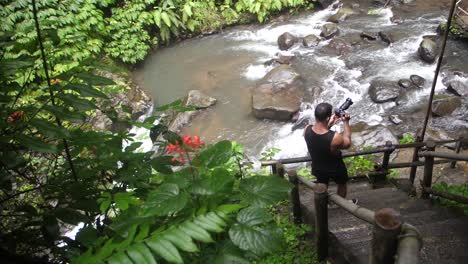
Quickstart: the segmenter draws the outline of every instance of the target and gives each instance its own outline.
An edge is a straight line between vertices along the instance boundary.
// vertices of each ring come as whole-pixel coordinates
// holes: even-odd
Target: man
[[[349,124],[350,115],[346,113],[342,118],[333,113],[333,107],[328,103],[319,103],[315,109],[315,116],[316,122],[313,126],[309,124],[304,130],[304,136],[309,153],[312,159],[312,174],[317,178],[317,182],[328,185],[331,177],[338,185],[337,194],[344,198],[347,196],[347,187],[348,175],[346,167],[341,156],[341,149],[348,149],[351,145],[351,130]],[[343,135],[329,129],[340,121],[344,122],[344,131]],[[355,204],[356,202],[353,198]]]

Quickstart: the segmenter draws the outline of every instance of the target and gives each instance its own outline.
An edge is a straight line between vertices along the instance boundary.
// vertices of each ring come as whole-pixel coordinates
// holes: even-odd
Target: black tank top
[[[335,132],[331,130],[324,134],[317,134],[312,130],[312,126],[307,126],[304,137],[307,145],[308,151],[312,160],[312,173],[316,176],[329,176],[333,177],[339,175],[347,175],[347,170],[342,158],[340,149],[334,152],[331,151],[331,145]]]

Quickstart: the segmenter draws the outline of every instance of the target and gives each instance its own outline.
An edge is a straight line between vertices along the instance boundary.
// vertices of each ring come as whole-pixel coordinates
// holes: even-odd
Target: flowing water
[[[355,102],[351,109],[353,123],[364,122],[370,125],[381,124],[391,126],[387,119],[389,113],[407,113],[420,112],[427,99],[436,64],[423,63],[417,56],[417,49],[424,35],[434,34],[439,23],[445,21],[448,12],[447,1],[419,0],[412,5],[398,8],[379,8],[363,3],[373,1],[359,1],[361,13],[339,23],[340,37],[348,43],[358,40],[362,31],[376,32],[381,31],[392,32],[396,41],[389,46],[382,42],[362,42],[348,54],[339,56],[329,52],[326,47],[330,41],[323,41],[316,47],[308,49],[299,44],[287,51],[280,51],[276,43],[278,36],[287,31],[299,37],[311,34],[319,35],[328,17],[336,13],[339,9],[331,7],[323,10],[309,12],[289,19],[285,22],[275,22],[261,26],[237,27],[216,35],[188,40],[157,51],[148,58],[140,70],[135,73],[136,80],[154,99],[155,105],[163,105],[185,96],[189,90],[198,89],[218,100],[216,105],[195,117],[181,134],[200,135],[208,144],[223,139],[235,140],[245,145],[248,154],[257,158],[261,151],[273,146],[282,149],[278,157],[304,156],[307,152],[301,129],[292,131],[292,123],[256,119],[251,112],[251,99],[250,90],[272,67],[263,64],[278,53],[295,56],[293,66],[304,78],[307,90],[300,116],[311,116],[310,106],[325,101],[337,106],[348,96]],[[396,81],[412,74],[418,74],[427,80],[424,88],[407,94],[398,107],[395,103],[376,104],[371,101],[367,93],[370,81],[375,78],[383,78]],[[467,71],[468,44],[450,40],[446,53],[447,67]],[[313,98],[311,87],[320,87],[324,90],[319,98]],[[401,24],[391,23],[391,17],[398,15],[403,19]],[[417,129],[422,122],[406,125],[406,129]],[[463,129],[468,129],[468,122],[462,122],[457,125]],[[446,89],[439,79],[437,90]]]

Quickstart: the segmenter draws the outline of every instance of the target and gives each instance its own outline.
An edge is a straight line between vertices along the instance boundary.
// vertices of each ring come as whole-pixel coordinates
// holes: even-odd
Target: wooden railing
[[[427,146],[427,142],[432,142],[437,146],[453,143],[456,143],[455,148],[455,153],[459,153],[463,142],[468,142],[468,139],[461,137],[458,139],[451,140],[433,141],[419,142],[404,144],[393,144],[388,141],[385,145],[376,147],[372,149],[351,152],[345,151],[342,152],[342,157],[344,158],[364,155],[379,154],[383,153],[382,162],[373,164],[375,170],[364,174],[350,176],[350,178],[367,178],[374,180],[385,177],[389,173],[389,169],[400,168],[411,168],[409,179],[412,183],[414,183],[417,167],[424,166],[425,162],[419,160],[419,152],[422,150],[426,150]],[[277,174],[276,164],[290,164],[308,162],[312,161],[308,155],[303,157],[280,159],[276,160],[262,161],[260,166],[272,166],[272,174]],[[412,162],[400,162],[398,163],[390,162],[390,156],[396,149],[407,149],[410,148],[414,148]],[[452,167],[455,167],[455,160],[447,158],[445,159],[434,160],[434,164],[452,163]]]
[[[297,175],[296,170],[292,170],[287,173],[289,181],[294,185],[290,195],[293,211],[294,221],[297,225],[302,222],[302,215],[299,191],[299,183],[314,192],[315,218],[315,246],[319,260],[325,260],[328,256],[328,201],[331,201],[354,216],[368,223],[373,225],[369,263],[391,263],[406,264],[418,262],[419,252],[422,247],[422,239],[417,229],[407,223],[402,223],[400,215],[392,208],[383,208],[375,212],[355,204],[333,193],[329,193],[326,185],[313,183]],[[462,137],[456,140],[430,141],[416,143],[392,145],[389,141],[383,146],[368,150],[349,152],[344,152],[341,156],[346,157],[383,153],[382,163],[375,165],[376,170],[367,175],[388,175],[388,169],[410,167],[415,170],[410,173],[416,173],[417,166],[424,166],[424,178],[422,182],[423,198],[428,198],[430,194],[468,204],[468,198],[431,189],[433,164],[450,163],[454,168],[456,161],[468,161],[468,156],[459,154],[463,143],[468,141]],[[262,166],[272,166],[273,173],[283,178],[287,174],[283,164],[299,163],[312,161],[309,157],[302,157],[262,162]],[[413,162],[405,163],[390,163],[390,156],[393,151],[405,148],[414,148]],[[455,153],[441,152],[435,152],[436,146],[455,142]],[[419,157],[424,157],[424,161],[419,161]],[[442,160],[434,160],[434,158],[442,158]]]
[[[372,233],[371,248],[369,259],[369,263],[376,264],[394,263],[395,257],[397,257],[395,263],[417,263],[418,257],[418,253],[422,246],[422,240],[417,229],[410,225],[402,222],[400,215],[394,209],[388,208],[384,208],[375,212],[355,204],[345,199],[334,193],[328,193],[326,185],[313,183],[297,176],[296,171],[293,170],[288,172],[288,177],[293,186],[290,196],[293,210],[294,223],[299,224],[302,222],[302,214],[299,195],[299,183],[314,192],[315,222],[315,248],[317,252],[318,259],[322,261],[328,258],[328,250],[329,246],[328,235],[329,230],[328,225],[328,201],[331,201],[347,211],[354,216],[368,223],[373,225]],[[279,163],[278,176],[284,177],[284,167]]]

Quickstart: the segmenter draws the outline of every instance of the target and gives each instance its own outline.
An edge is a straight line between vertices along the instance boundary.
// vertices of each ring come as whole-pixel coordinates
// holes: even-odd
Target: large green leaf
[[[229,161],[233,154],[232,149],[232,145],[230,141],[224,140],[226,141],[221,141],[210,147],[204,151],[194,160],[194,164],[201,166],[206,166],[207,168],[211,168],[222,165]]]
[[[216,168],[216,169],[204,176],[193,184],[191,188],[192,192],[196,194],[203,195],[209,195],[218,194],[221,192],[225,195],[231,193],[234,180],[234,176],[229,173],[230,172],[223,168]]]
[[[147,200],[143,206],[144,210],[143,214],[145,217],[152,216],[165,216],[176,212],[184,208],[188,201],[188,193],[180,192],[179,187],[175,184],[163,184],[154,192],[150,193]]]
[[[96,86],[107,85],[112,85],[116,83],[112,80],[108,78],[92,74],[83,72],[75,75],[77,77],[84,81],[90,85]]]
[[[84,114],[77,112],[73,112],[64,107],[58,106],[54,106],[46,105],[48,106],[44,106],[44,109],[48,111],[57,117],[58,117],[63,120],[66,120],[72,122],[81,122],[85,120],[85,118]]]
[[[175,246],[169,241],[163,238],[158,237],[154,237],[156,238],[146,240],[145,242],[148,247],[154,252],[158,255],[162,257],[169,262],[174,263],[183,263],[182,257],[181,257],[179,252]]]
[[[29,149],[40,152],[49,153],[57,153],[58,151],[57,146],[52,144],[49,144],[44,142],[38,138],[25,135],[18,135],[17,138],[18,142]]]
[[[69,133],[65,128],[61,127],[58,126],[49,121],[42,119],[34,118],[36,119],[31,120],[30,123],[33,126],[37,128],[40,133],[46,136],[54,138],[61,139],[69,137]]]
[[[69,106],[71,106],[76,109],[79,110],[84,111],[93,110],[97,108],[95,104],[88,100],[84,99],[82,99],[72,94],[61,94],[59,97]]]
[[[287,199],[289,190],[291,185],[285,180],[278,177],[268,176],[253,176],[242,181],[239,187],[241,194],[239,198],[256,206],[262,207],[276,203],[281,201]]]
[[[72,83],[68,83],[64,88],[64,90],[72,90],[78,92],[81,96],[86,97],[93,97],[108,98],[104,93],[96,89],[91,86],[83,84]]]
[[[210,262],[210,263],[217,264],[246,264],[250,263],[249,261],[244,258],[244,252],[237,247],[230,241],[228,240],[229,241],[225,241],[219,250],[216,255]]]
[[[164,174],[172,174],[173,172],[171,166],[171,162],[172,156],[159,156],[151,160],[151,163],[150,163],[153,169]]]
[[[229,235],[233,243],[241,249],[250,251],[257,255],[261,256],[275,251],[281,249],[282,239],[282,233],[280,228],[274,224],[271,223],[271,216],[267,216],[268,214],[265,209],[254,207],[249,207],[240,211],[237,217],[237,223],[234,224],[229,231]]]
[[[134,263],[140,263],[153,264],[157,264],[157,263],[149,249],[148,249],[144,243],[137,243],[128,248],[127,252],[129,256]]]

